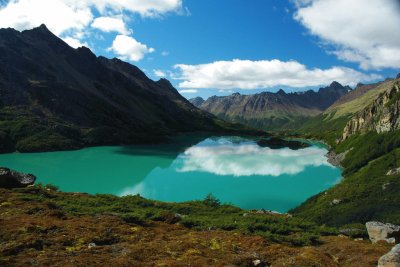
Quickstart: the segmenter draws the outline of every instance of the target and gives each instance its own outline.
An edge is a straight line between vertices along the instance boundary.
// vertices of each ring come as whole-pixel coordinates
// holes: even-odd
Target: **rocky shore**
[[[331,150],[325,155],[328,159],[327,161],[334,166],[341,168],[342,168],[341,163],[345,158],[346,154],[350,151],[346,151],[342,153],[337,154],[335,151]]]

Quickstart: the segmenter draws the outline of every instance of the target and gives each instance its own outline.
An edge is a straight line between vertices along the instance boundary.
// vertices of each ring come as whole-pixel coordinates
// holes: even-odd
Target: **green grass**
[[[381,84],[375,89],[369,91],[363,95],[353,100],[348,102],[329,109],[324,113],[325,115],[334,114],[331,119],[337,119],[341,117],[345,117],[349,115],[354,114],[362,110],[370,104],[375,99],[379,96],[379,94],[387,90],[393,86],[394,81],[388,81]]]
[[[284,215],[259,214],[241,209],[227,204],[221,204],[219,200],[209,194],[203,201],[193,201],[182,203],[170,203],[148,200],[138,195],[121,197],[101,194],[97,195],[91,195],[81,194],[77,195],[55,192],[54,188],[50,186],[53,190],[47,190],[48,186],[37,185],[30,188],[14,189],[22,194],[20,198],[27,201],[39,201],[55,207],[59,207],[64,214],[72,216],[109,214],[117,216],[129,223],[133,223],[145,226],[153,221],[161,221],[169,223],[177,223],[194,230],[223,230],[239,232],[252,235],[260,235],[272,241],[302,246],[316,243],[321,235],[337,234],[337,229],[318,225],[303,219]]]
[[[359,110],[361,106],[366,106],[366,102],[370,103],[375,97],[382,93],[382,89],[386,91],[393,82],[386,82],[380,86],[380,89],[365,95],[360,98],[345,104],[347,108],[337,110],[337,113],[329,112],[305,121],[298,131],[299,136],[324,140],[337,153],[347,152],[345,159],[341,163],[343,170],[343,179],[339,184],[328,190],[310,198],[304,203],[291,211],[296,215],[320,224],[325,224],[333,226],[339,226],[351,223],[364,223],[370,220],[375,220],[397,224],[400,224],[400,175],[390,176],[386,175],[389,170],[400,166],[400,130],[380,134],[374,131],[363,133],[355,134],[344,141],[337,143],[336,140],[342,135],[344,127],[352,115],[343,116],[343,114],[351,113]],[[397,103],[399,97],[397,93],[392,98],[394,102],[388,101],[389,106]],[[340,199],[340,203],[335,205],[331,203],[335,199]]]
[[[369,132],[364,134],[351,136],[350,138],[339,144],[335,147],[336,152],[341,153],[339,152],[349,151],[345,159],[342,163],[342,165],[344,168],[344,175],[351,174],[357,171],[366,165],[371,161],[376,159],[389,153],[395,149],[400,147],[400,130],[384,133],[379,134],[375,132]],[[392,168],[396,167],[394,162]]]
[[[311,198],[299,207],[291,211],[296,215],[320,224],[325,224],[333,226],[338,226],[351,223],[364,223],[371,220],[377,220],[396,224],[400,224],[400,196],[399,192],[400,186],[400,175],[387,176],[386,174],[389,169],[400,165],[400,149],[398,148],[374,160],[370,161],[367,165],[350,175],[346,175],[342,181],[336,186]],[[334,199],[340,199],[341,203],[334,205],[331,204]]]

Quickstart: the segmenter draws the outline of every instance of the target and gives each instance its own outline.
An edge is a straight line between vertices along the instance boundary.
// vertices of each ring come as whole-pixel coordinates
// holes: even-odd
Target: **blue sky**
[[[226,95],[235,92],[249,94],[267,90],[276,91],[281,87],[288,91],[297,91],[324,86],[335,80],[347,84],[366,83],[394,76],[400,71],[400,8],[397,0],[301,0],[141,0],[122,1],[90,0],[86,1],[68,0],[0,0],[0,27],[12,27],[22,30],[31,28],[44,23],[56,34],[73,46],[87,45],[96,53],[110,58],[118,57],[140,67],[151,79],[158,80],[162,75],[170,80],[185,97],[220,95]]]

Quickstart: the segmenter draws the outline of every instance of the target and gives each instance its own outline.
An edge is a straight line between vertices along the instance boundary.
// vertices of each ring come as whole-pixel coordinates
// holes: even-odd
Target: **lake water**
[[[297,150],[290,150],[289,148],[273,149],[258,146],[254,140],[237,137],[219,137],[213,138],[187,137],[178,139],[174,144],[124,147],[94,147],[75,151],[21,154],[17,153],[0,155],[0,165],[21,171],[36,174],[38,182],[45,184],[49,183],[59,186],[60,190],[71,192],[104,193],[118,195],[139,194],[150,199],[177,202],[202,199],[210,192],[223,202],[230,203],[246,209],[266,209],[285,212],[303,202],[309,197],[335,185],[341,178],[340,170],[328,163],[324,155],[327,151],[323,146],[316,144],[308,148]]]

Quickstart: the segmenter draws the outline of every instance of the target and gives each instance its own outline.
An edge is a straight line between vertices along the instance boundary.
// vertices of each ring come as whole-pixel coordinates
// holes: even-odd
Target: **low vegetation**
[[[341,132],[332,128],[332,132],[328,131],[324,134],[317,133],[308,137],[321,138],[327,141],[336,153],[340,153],[347,152],[345,159],[341,163],[343,170],[343,180],[337,185],[330,189],[310,198],[304,203],[290,212],[302,217],[320,224],[325,224],[333,226],[338,226],[350,223],[364,223],[371,220],[377,220],[396,224],[400,224],[400,197],[399,193],[400,183],[400,174],[387,175],[389,170],[400,167],[400,130],[379,134],[373,131],[362,134],[354,135],[344,141],[337,144],[334,140]],[[320,128],[324,128],[323,123]]]
[[[100,194],[96,195],[77,194],[73,195],[55,192],[53,186],[49,185],[44,186],[40,185],[25,189],[15,189],[20,195],[21,199],[28,201],[41,202],[57,207],[66,215],[80,216],[85,215],[111,214],[121,218],[126,222],[145,225],[153,221],[158,221],[172,223],[178,223],[188,228],[196,230],[221,230],[236,231],[241,233],[259,235],[275,242],[302,246],[316,243],[321,235],[336,234],[337,229],[322,226],[297,218],[293,218],[286,214],[281,215],[267,214],[263,211],[246,211],[230,205],[222,204],[214,196],[209,195],[202,201],[193,201],[182,203],[170,203],[148,200],[138,195],[121,197]]]
[[[0,188],[0,241],[0,266],[95,266],[99,265],[130,266],[251,266],[258,262],[262,266],[376,266],[377,259],[391,248],[384,244],[373,245],[368,241],[357,241],[349,237],[338,237],[336,229],[316,225],[303,219],[284,215],[276,215],[253,211],[245,211],[229,205],[221,204],[219,200],[209,194],[203,201],[194,201],[183,203],[164,203],[145,199],[139,196],[118,197],[110,195],[90,195],[79,193],[66,193],[58,192],[56,187],[49,185],[37,185],[32,187],[10,190]]]

